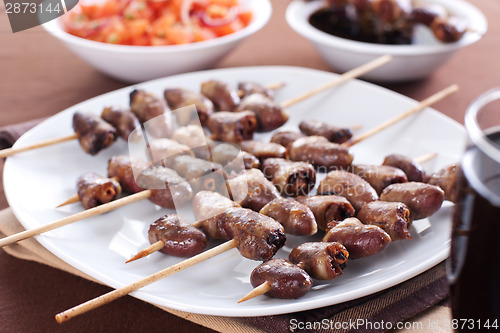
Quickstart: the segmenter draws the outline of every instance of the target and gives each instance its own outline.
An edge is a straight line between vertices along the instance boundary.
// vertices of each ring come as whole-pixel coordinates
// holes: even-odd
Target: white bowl
[[[469,31],[460,40],[454,43],[445,44],[437,41],[427,27],[418,27],[415,31],[415,43],[410,45],[388,45],[360,42],[337,37],[321,31],[311,25],[308,21],[310,15],[325,5],[323,1],[304,2],[299,0],[295,0],[287,7],[286,16],[288,24],[299,34],[303,36],[313,43],[317,50],[328,64],[337,71],[344,72],[356,67],[385,54],[390,54],[394,57],[390,63],[372,72],[366,74],[363,78],[371,81],[388,82],[406,81],[425,78],[449,59],[451,55],[461,48],[478,41],[487,29],[487,20],[480,10],[465,1],[459,0],[431,0],[432,2],[441,4],[456,16],[464,18],[468,23]]]
[[[119,45],[97,42],[74,36],[64,31],[58,18],[43,25],[46,30],[61,41],[78,56],[102,72],[110,76],[123,81],[134,83],[186,72],[195,71],[209,68],[219,61],[247,37],[261,29],[269,20],[272,12],[272,8],[269,0],[240,0],[242,6],[253,13],[253,18],[249,25],[241,30],[231,34],[206,41],[180,45],[158,46],[135,46]]]

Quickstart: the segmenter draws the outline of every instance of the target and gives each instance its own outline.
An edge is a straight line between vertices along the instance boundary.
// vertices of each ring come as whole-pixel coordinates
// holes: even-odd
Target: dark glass
[[[489,109],[485,106],[493,101],[500,107],[500,88],[487,93],[474,102],[469,110],[465,121],[469,137],[468,146],[462,158],[458,181],[459,196],[454,209],[453,219],[451,252],[447,263],[454,324],[453,329],[458,332],[498,331],[500,327],[500,132],[499,127],[495,125],[500,117],[500,108],[493,112],[481,114],[481,109]],[[496,120],[492,125],[484,126],[480,122],[488,117]]]

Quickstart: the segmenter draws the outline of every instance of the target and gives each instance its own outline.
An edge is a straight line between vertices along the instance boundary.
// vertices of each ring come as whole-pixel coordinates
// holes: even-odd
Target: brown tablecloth
[[[55,313],[108,291],[108,288],[46,266],[13,258],[0,249],[0,332],[50,332],[127,331],[212,332],[207,329],[130,297],[126,297],[95,311],[91,315],[77,318],[59,327],[52,318]],[[11,34],[3,4],[0,15],[0,126],[52,115],[67,107],[100,94],[125,86],[125,84],[106,77],[76,57],[39,27],[15,34]],[[416,99],[421,99],[453,83],[459,84],[461,88],[459,93],[435,105],[436,109],[461,122],[468,104],[483,91],[500,84],[500,63],[497,58],[500,54],[500,5],[497,1],[485,0],[470,0],[482,10],[489,20],[489,31],[481,41],[461,51],[431,77],[421,81],[387,86],[388,88]],[[291,65],[330,70],[306,39],[295,34],[287,25],[283,15],[289,0],[273,0],[274,11],[272,19],[266,27],[244,42],[221,62],[217,67],[228,67],[258,65]],[[8,207],[1,186],[0,208]]]

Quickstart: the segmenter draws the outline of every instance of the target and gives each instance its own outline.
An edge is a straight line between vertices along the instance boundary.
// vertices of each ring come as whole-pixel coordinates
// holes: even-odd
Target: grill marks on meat
[[[323,280],[331,280],[340,277],[345,269],[347,260],[349,257],[349,253],[343,245],[337,242],[307,242],[296,247],[291,251],[289,257],[290,261],[306,271],[312,278]]]
[[[159,251],[165,254],[180,257],[190,257],[200,253],[207,247],[208,240],[206,236],[203,232],[189,224],[189,222],[183,217],[176,214],[167,214],[154,222],[151,225],[148,232],[148,237],[151,244],[161,241],[166,245]]]
[[[285,244],[286,238],[283,226],[272,218],[248,209],[242,208],[229,208],[222,214],[218,220],[218,226],[223,237],[229,239],[235,239],[238,243],[238,248],[242,256],[254,260],[267,260],[273,257],[276,252]]]
[[[78,137],[79,142],[83,150],[90,155],[95,155],[102,150],[110,146],[117,138],[116,129],[111,125],[93,113],[81,112],[77,111],[73,116],[72,123],[73,128]]]
[[[121,193],[121,186],[117,180],[104,177],[92,172],[81,175],[77,180],[77,191],[80,201],[85,209],[96,207],[96,206],[110,202],[118,198]]]
[[[270,290],[264,294],[274,298],[287,299],[295,299],[303,296],[313,287],[313,282],[310,276],[304,270],[285,259],[279,258],[266,261],[255,268],[252,272],[250,277],[250,281],[253,287],[257,287],[266,282],[270,284]]]

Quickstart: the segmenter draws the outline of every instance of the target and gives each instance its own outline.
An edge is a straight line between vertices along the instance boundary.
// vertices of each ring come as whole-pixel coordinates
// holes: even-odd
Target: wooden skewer
[[[342,74],[334,80],[323,85],[317,88],[303,94],[295,98],[280,104],[282,108],[287,108],[318,93],[326,90],[346,82],[351,79],[359,77],[391,61],[393,57],[390,55],[385,55],[376,59]]]
[[[59,205],[55,207],[58,208],[59,208],[66,205],[76,203],[80,201],[79,195],[77,193]]]
[[[243,302],[262,295],[269,291],[271,288],[271,284],[267,281],[263,283],[255,288],[242,298],[238,301],[238,303],[242,303]]]
[[[0,151],[0,158],[4,158],[12,155],[26,151],[48,146],[64,142],[73,140],[78,138],[78,135],[75,133],[70,135],[53,139],[45,140],[28,146],[17,148],[9,148],[1,150]]]
[[[104,213],[129,204],[149,198],[152,193],[150,190],[145,190],[117,200],[77,213],[40,227],[28,230],[0,239],[0,247],[2,247],[51,230],[94,216]]]
[[[343,83],[349,80],[363,75],[391,61],[393,56],[385,55],[349,71],[341,75],[334,80],[295,98],[281,103],[280,105],[284,108],[289,107],[316,94]],[[39,148],[48,146],[78,138],[77,133],[63,137],[44,141],[29,146],[17,148],[11,148],[0,150],[0,158],[11,156],[18,153]],[[283,83],[274,83],[265,87],[269,89],[277,89],[283,86]]]
[[[59,208],[66,205],[76,203],[80,201],[79,195],[77,193],[59,205],[55,207],[58,208]],[[110,179],[114,180],[118,182],[119,182],[119,178],[117,177],[111,177]]]
[[[73,140],[78,138],[78,135],[75,133],[73,134],[57,138],[45,140],[37,143],[23,147],[15,148],[9,148],[0,150],[0,158],[4,158],[10,156],[23,152],[36,149],[53,145],[64,142]],[[266,88],[275,90],[280,88],[280,87],[284,86],[284,83],[273,83],[266,86]],[[73,203],[72,201],[68,203]]]
[[[190,267],[225,252],[238,246],[238,242],[233,239],[195,256],[160,271],[119,289],[107,293],[70,309],[56,315],[55,318],[58,323],[62,323],[72,318],[108,303],[130,293]]]
[[[407,111],[381,124],[351,140],[343,144],[344,145],[349,147],[376,134],[400,121],[414,114],[439,101],[454,93],[459,89],[458,85],[454,84],[444,89],[420,102],[420,103]]]
[[[146,248],[140,251],[132,257],[125,262],[126,263],[127,263],[140,259],[160,250],[165,246],[165,242],[161,240],[159,240]],[[192,224],[191,225],[198,229],[201,224],[201,221],[199,221]]]
[[[430,154],[423,155],[418,157],[414,159],[414,162],[421,164],[426,162],[436,157],[437,155],[437,153],[428,153]]]

